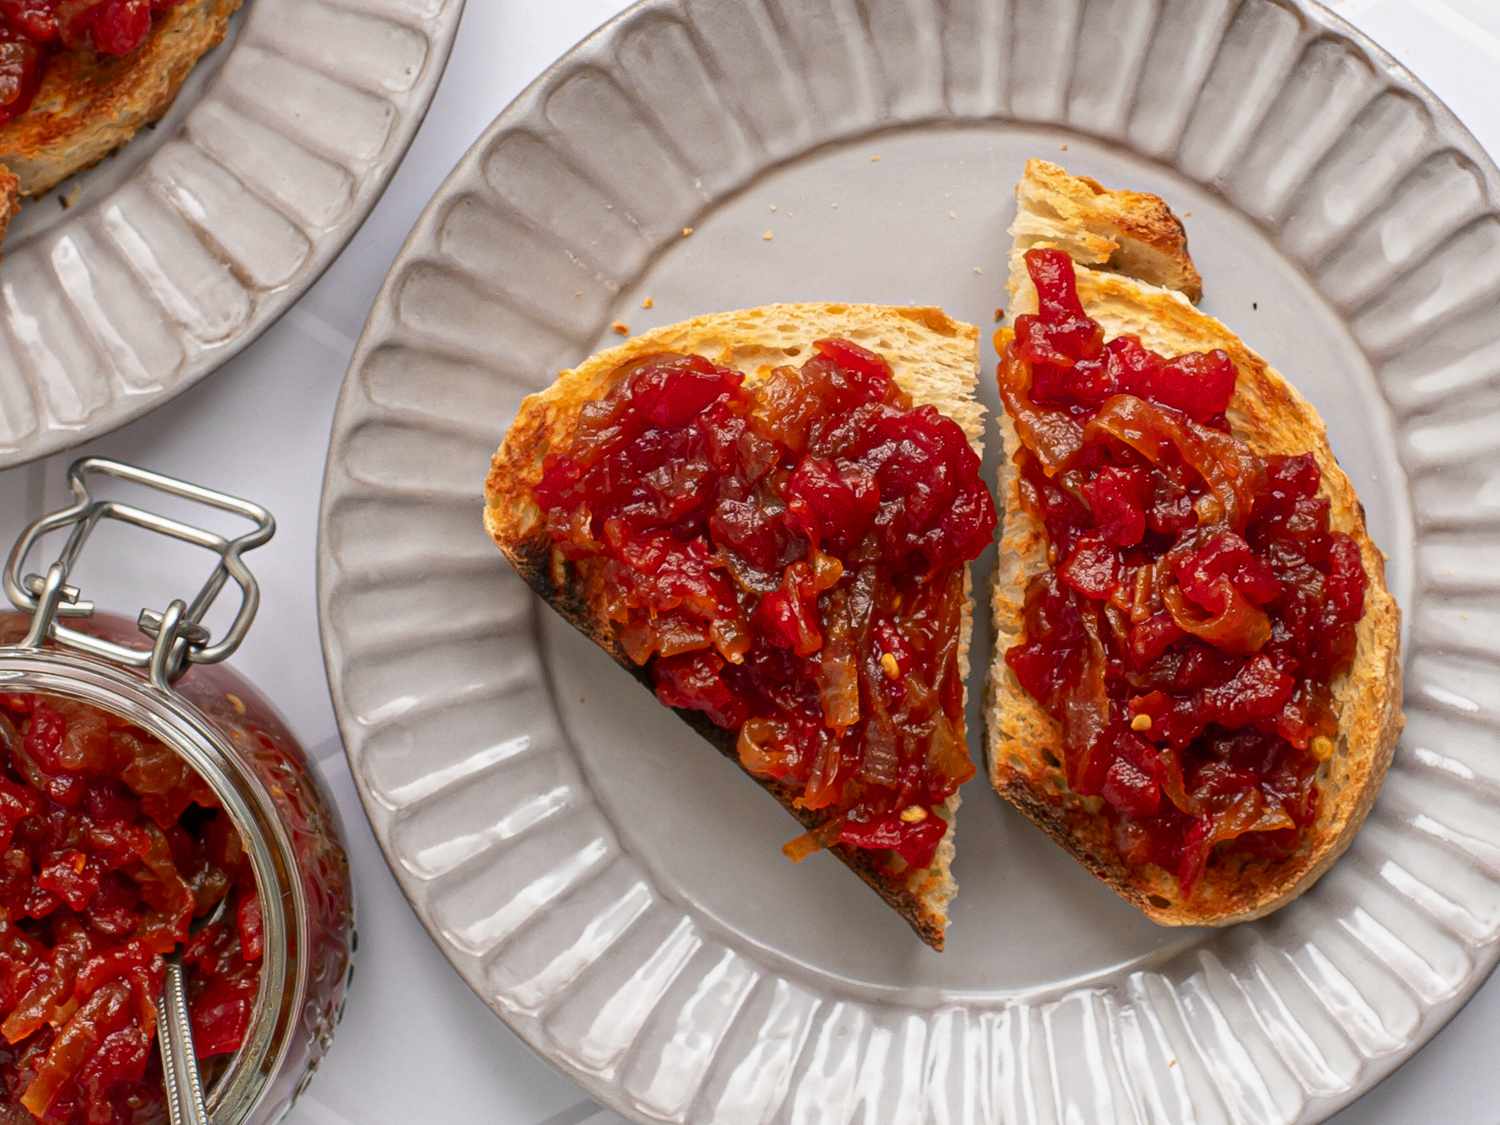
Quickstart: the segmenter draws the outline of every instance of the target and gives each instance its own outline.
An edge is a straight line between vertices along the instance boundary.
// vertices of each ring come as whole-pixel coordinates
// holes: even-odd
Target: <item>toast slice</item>
[[[590,607],[560,554],[554,552],[532,493],[548,452],[568,446],[583,406],[609,393],[624,362],[662,352],[696,354],[744,373],[750,386],[778,367],[810,354],[811,342],[828,336],[846,339],[878,353],[889,363],[896,382],[919,407],[928,403],[956,422],[977,454],[981,447],[983,410],[974,397],[978,364],[977,329],[953,320],[938,309],[836,304],[784,304],[705,316],[649,331],[563,372],[550,387],[526,399],[493,461],[486,483],[485,526],[502,552],[527,583],[555,610],[607,652],[649,690],[653,690],[651,675],[627,657],[611,623]],[[956,885],[951,874],[958,794],[936,809],[950,825],[930,866],[894,875],[869,851],[836,844],[829,849],[910,923],[925,942],[940,950]],[[716,726],[699,711],[678,709],[677,714],[735,764],[740,765],[735,732]],[[810,831],[825,821],[825,814],[796,807],[799,789],[747,772]],[[966,567],[958,655],[960,676],[966,672],[972,617],[969,577]]]
[[[0,127],[0,163],[16,176],[22,196],[37,197],[70,176],[100,161],[164,114],[199,60],[224,39],[230,18],[242,0],[186,0],[156,17],[146,42],[128,56],[114,58],[83,50],[61,51],[51,59],[38,94],[28,111]]]
[[[1153,865],[1133,867],[1122,861],[1099,798],[1074,794],[1061,768],[1061,728],[1019,682],[1005,660],[1005,651],[1023,638],[1023,594],[1030,577],[1048,568],[1046,532],[1021,501],[1017,433],[1008,415],[999,417],[1004,447],[997,500],[1005,518],[993,599],[997,652],[990,676],[987,718],[990,779],[998,792],[1116,892],[1162,925],[1222,925],[1262,916],[1294,899],[1318,879],[1345,850],[1374,802],[1402,726],[1398,608],[1384,585],[1384,557],[1367,534],[1362,506],[1328,444],[1324,427],[1311,405],[1228,328],[1192,305],[1202,286],[1189,255],[1183,226],[1163,201],[1150,195],[1111,191],[1044,161],[1032,160],[1020,183],[1010,271],[1010,314],[1035,313],[1039,302],[1023,256],[1032,248],[1063,249],[1073,259],[1082,306],[1110,337],[1137,334],[1146,347],[1164,356],[1223,349],[1238,373],[1227,416],[1233,433],[1260,455],[1312,453],[1322,472],[1322,493],[1331,503],[1331,530],[1345,532],[1356,541],[1369,581],[1352,668],[1332,684],[1339,733],[1317,779],[1322,795],[1317,821],[1304,830],[1297,852],[1284,859],[1212,862],[1186,902],[1174,875]]]

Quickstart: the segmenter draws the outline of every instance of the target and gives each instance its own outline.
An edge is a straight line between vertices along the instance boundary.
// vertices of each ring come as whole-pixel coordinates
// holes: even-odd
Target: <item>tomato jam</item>
[[[883,853],[891,869],[928,867],[948,825],[935,810],[975,773],[967,752],[958,650],[965,597],[965,567],[993,538],[997,517],[976,456],[958,425],[929,405],[915,409],[883,358],[848,341],[824,338],[800,367],[782,366],[755,383],[698,355],[659,354],[636,359],[619,371],[610,395],[585,407],[570,448],[549,455],[535,492],[554,545],[575,564],[593,603],[613,624],[630,660],[648,667],[659,699],[668,706],[699,711],[720,728],[738,732],[739,758],[749,772],[792,788],[799,808],[822,813],[818,828],[786,846],[793,859],[834,843]]]
[[[85,50],[112,57],[128,55],[143,43],[151,29],[153,16],[176,6],[182,0],[0,0],[0,124],[10,121],[28,109],[41,85],[50,57],[59,50]]]
[[[162,986],[165,956],[178,953],[188,972],[190,1014],[200,1060],[234,1053],[246,1036],[257,995],[263,947],[259,898],[241,838],[205,783],[166,744],[111,713],[62,698],[0,694],[0,1088],[6,1103],[21,1106],[40,1122],[116,1125],[165,1121],[160,1063],[155,1047],[155,1000]],[[219,919],[205,922],[222,905]]]
[[[1330,508],[1314,456],[1259,456],[1231,433],[1225,416],[1236,384],[1236,369],[1223,351],[1163,358],[1129,335],[1109,340],[1081,306],[1071,259],[1061,251],[1032,250],[1025,260],[1039,297],[1039,313],[1018,318],[1000,367],[1000,393],[1023,446],[1016,453],[1022,502],[1047,529],[1050,569],[1033,578],[1025,592],[1024,639],[1005,654],[1021,686],[1061,724],[1067,781],[1075,793],[1098,798],[1114,823],[1117,851],[1130,864],[1154,863],[1175,876],[1188,897],[1216,850],[1276,859],[1292,853],[1319,808],[1317,772],[1338,733],[1329,684],[1351,666],[1368,581],[1358,544],[1330,527]]]

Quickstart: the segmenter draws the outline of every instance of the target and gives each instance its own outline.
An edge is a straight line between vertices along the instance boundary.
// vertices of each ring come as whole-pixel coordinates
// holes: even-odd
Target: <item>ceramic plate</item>
[[[23,207],[0,252],[0,469],[91,439],[164,403],[237,353],[288,308],[328,266],[373,207],[417,130],[446,63],[465,0],[246,0],[225,42],[198,65],[168,115],[109,159]]]
[[[1499,172],[1446,109],[1385,54],[1314,3],[1278,0],[648,0],[583,42],[509,108],[458,167],[410,236],[365,329],[337,413],[323,502],[320,603],[329,674],[356,784],[397,879],[453,966],[518,1034],[602,1101],[641,1122],[1288,1122],[1317,1120],[1390,1072],[1450,1016],[1495,964],[1500,926],[1500,631],[1492,551],[1500,547]],[[1030,155],[1167,197],[1186,218],[1213,312],[1237,328],[1314,400],[1363,499],[1405,615],[1409,727],[1379,805],[1347,857],[1304,898],[1265,921],[1216,932],[1159,929],[1140,918],[977,782],[965,790],[949,951],[937,956],[830,857],[792,868],[777,853],[795,827],[785,814],[537,600],[503,564],[479,525],[487,459],[521,398],[615,335],[721,308],[806,299],[933,303],[987,326],[1002,299],[1012,187]],[[981,614],[973,683],[991,656]],[[994,411],[992,351],[981,384]]]

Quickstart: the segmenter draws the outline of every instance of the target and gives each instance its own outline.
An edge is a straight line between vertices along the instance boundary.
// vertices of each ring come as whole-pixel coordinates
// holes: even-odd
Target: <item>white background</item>
[[[269,506],[280,519],[279,536],[250,559],[262,583],[264,609],[236,665],[277,700],[321,765],[340,803],[349,833],[360,900],[360,963],[346,1018],[326,1066],[292,1116],[292,1125],[497,1122],[506,1125],[624,1125],[530,1053],[451,972],[408,910],[364,822],[342,757],[320,656],[314,597],[317,504],[329,425],[339,385],[369,305],[412,223],[455,161],[510,99],[571,44],[627,5],[617,0],[470,0],[450,64],[425,124],[384,200],[332,269],[282,321],[218,374],[152,415],[87,449],[240,493]],[[1491,152],[1500,154],[1500,3],[1495,0],[1330,0],[1333,7],[1390,49],[1454,108]],[[1453,1125],[1496,1125],[1500,1120],[1500,982],[1497,976],[1421,1054],[1335,1120],[1338,1125],[1423,1121]],[[202,575],[185,557],[126,551],[121,537],[102,544],[108,572],[90,580],[88,596],[127,611],[189,593]],[[8,539],[25,519],[61,502],[67,455],[0,475],[0,538]]]

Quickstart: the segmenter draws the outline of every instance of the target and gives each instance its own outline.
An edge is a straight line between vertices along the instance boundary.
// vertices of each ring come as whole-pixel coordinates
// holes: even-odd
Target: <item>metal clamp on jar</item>
[[[342,1010],[354,949],[352,888],[341,828],[334,805],[284,721],[252,685],[222,663],[239,648],[259,607],[259,589],[242,556],[272,538],[275,522],[267,511],[246,501],[112,461],[89,457],[68,471],[74,502],[25,528],[9,556],[4,575],[5,594],[21,613],[0,613],[0,693],[84,703],[136,727],[177,753],[202,780],[238,832],[254,876],[263,934],[258,991],[242,1044],[207,1077],[207,1110],[218,1125],[276,1122],[301,1093],[327,1050]],[[69,580],[91,534],[102,520],[115,520],[216,553],[219,564],[192,600],[174,599],[162,611],[142,610],[134,621],[97,610]],[[234,539],[123,502],[94,498],[90,484],[102,476],[128,482],[242,517],[253,526]],[[222,637],[213,637],[202,622],[218,596],[231,582],[239,594],[239,609]],[[65,531],[68,537],[57,559],[39,573],[27,573],[27,559],[43,535]]]

